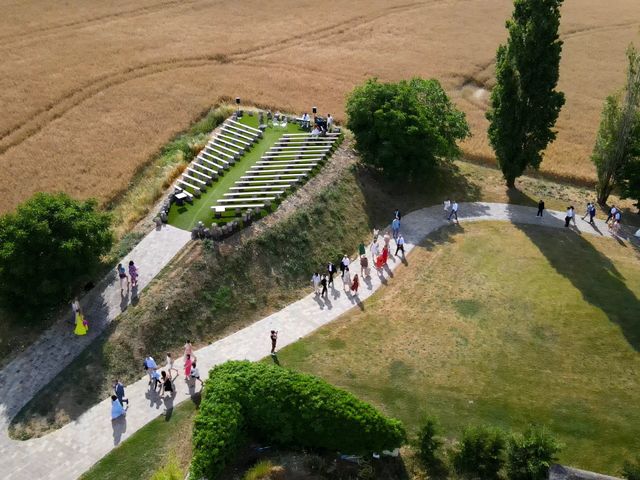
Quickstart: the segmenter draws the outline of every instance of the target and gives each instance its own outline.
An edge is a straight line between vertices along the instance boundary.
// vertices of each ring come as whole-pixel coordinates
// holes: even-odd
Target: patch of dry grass
[[[0,191],[6,200],[0,208],[5,212],[36,191],[63,190],[77,197],[95,196],[107,203],[128,185],[135,173],[163,144],[219,99],[239,95],[245,100],[295,111],[309,110],[314,104],[342,119],[345,94],[370,75],[392,80],[417,75],[438,77],[468,116],[474,135],[464,146],[471,155],[491,157],[486,138],[486,92],[477,89],[492,86],[494,49],[505,36],[504,22],[511,12],[509,0],[398,1],[360,0],[318,8],[316,3],[285,0],[278,2],[220,2],[150,0],[110,3],[72,0],[73,7],[36,0],[5,5],[0,23],[0,102],[4,109],[0,122],[0,161],[5,169]],[[565,42],[560,86],[568,98],[558,124],[559,139],[550,149],[542,170],[553,174],[593,180],[593,168],[588,160],[604,96],[622,83],[625,64],[624,47],[635,38],[639,22],[636,0],[567,0],[563,9],[562,35]]]

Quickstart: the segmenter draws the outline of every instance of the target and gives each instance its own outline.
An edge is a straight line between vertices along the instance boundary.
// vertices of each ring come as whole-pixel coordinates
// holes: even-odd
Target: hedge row
[[[318,448],[355,454],[365,454],[395,448],[401,445],[405,438],[405,430],[398,420],[386,418],[373,407],[352,395],[310,375],[298,373],[273,365],[245,362],[228,362],[211,370],[209,378],[204,389],[202,402],[195,423],[193,436],[194,454],[191,466],[191,478],[204,478],[212,479],[219,474],[248,433],[276,444]]]

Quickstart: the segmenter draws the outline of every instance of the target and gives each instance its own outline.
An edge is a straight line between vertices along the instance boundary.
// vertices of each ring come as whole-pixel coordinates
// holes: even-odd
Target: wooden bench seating
[[[221,132],[217,137],[223,139],[232,143],[240,144],[246,148],[248,148],[253,144],[251,143],[238,138],[232,137]]]
[[[259,174],[266,173],[276,173],[283,172],[281,173],[304,172],[308,172],[312,170],[312,167],[302,168],[291,168],[287,169],[279,168],[271,168],[261,169],[259,168],[254,170],[255,166],[246,173],[255,173]]]
[[[254,185],[264,185],[264,188],[268,188],[269,186],[281,188],[285,186],[292,185],[297,182],[298,178],[292,178],[294,179],[270,180],[265,179],[261,180],[249,179],[241,180],[237,182],[238,185],[242,185],[246,184],[247,186]]]
[[[223,169],[228,168],[229,162],[226,161],[208,153],[203,150],[197,158],[203,160],[219,169]],[[204,156],[209,157],[204,159]],[[216,163],[216,161],[220,162],[222,163]]]
[[[177,180],[178,184],[192,189],[194,194],[197,196],[199,196],[201,192],[200,187],[195,186],[187,182],[181,178]]]
[[[308,175],[307,173],[296,173],[292,174],[288,174],[268,175],[246,175],[241,177],[242,180],[248,180],[271,179],[276,180],[280,179],[297,178],[304,177]]]
[[[207,174],[192,167],[187,167],[186,171],[194,175],[198,175],[206,179],[205,182],[209,184],[212,179],[211,175]]]
[[[242,123],[232,119],[228,119],[226,123],[241,129],[246,130],[250,132],[254,132],[261,137],[262,133],[260,130],[250,126],[243,124]]]
[[[222,206],[222,207],[229,208],[264,208],[264,203],[255,203],[257,204],[252,204],[232,205]],[[215,205],[217,206],[212,206],[209,208],[214,209],[217,207],[221,207],[220,205]]]
[[[253,191],[263,189],[263,190],[278,189],[282,189],[287,185],[276,185],[278,184],[271,185],[266,183],[263,185],[258,185],[240,186],[239,187],[237,183],[236,186],[230,188],[229,190],[238,191]]]
[[[193,200],[194,196],[194,195],[180,187],[176,186],[175,189],[177,192],[182,193],[183,193],[189,197],[189,199]]]
[[[213,169],[206,166],[201,163],[195,163],[194,161],[193,165],[205,171],[205,172],[209,172],[210,176],[215,176],[220,174],[218,170],[217,169]]]
[[[269,191],[253,190],[255,191],[232,192],[227,193],[223,194],[224,197],[245,196],[243,197],[249,196],[274,195],[278,196],[283,194],[285,190],[267,190]]]
[[[211,156],[219,161],[223,162],[228,165],[231,161],[235,162],[235,157],[226,153],[219,151],[208,145],[203,149],[203,152],[207,153]],[[224,160],[223,156],[231,160]]]
[[[271,201],[275,201],[277,197],[273,196],[274,197],[261,197],[257,197],[245,198],[240,198],[236,199],[232,198],[227,198],[221,199],[216,203],[222,203],[229,204],[245,202],[258,202]]]
[[[287,133],[282,136],[284,137],[309,137],[312,135],[309,133]],[[337,138],[340,134],[336,132],[327,132],[325,136],[326,137],[333,137]]]
[[[235,127],[225,125],[221,128],[221,132],[230,135],[243,139],[249,142],[254,143],[258,140],[258,136],[249,136],[246,131],[235,128]]]
[[[184,178],[188,180],[193,181],[200,184],[207,187],[208,183],[202,180],[191,176],[187,174],[183,174],[182,178]]]
[[[309,164],[318,165],[322,159],[317,159],[319,161],[314,161],[315,159],[297,159],[277,160],[268,159],[264,160],[260,160],[254,165],[285,165],[289,164],[294,165],[302,165]]]
[[[232,149],[221,145],[221,143],[213,141],[209,141],[207,145],[209,147],[217,149],[222,152],[226,151],[228,155],[235,159],[239,154],[239,150]]]

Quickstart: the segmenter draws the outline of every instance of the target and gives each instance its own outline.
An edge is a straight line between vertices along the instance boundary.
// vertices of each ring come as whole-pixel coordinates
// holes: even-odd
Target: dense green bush
[[[434,79],[413,78],[409,81],[402,81],[398,83],[380,83],[375,78],[354,89],[347,101],[348,128],[354,133],[357,148],[364,162],[382,170],[390,178],[409,178],[422,177],[431,172],[439,160],[450,159],[459,156],[460,152],[457,142],[464,139],[470,135],[464,113],[458,110],[450,100],[438,81]]]
[[[622,474],[625,479],[630,480],[640,480],[640,455],[638,455],[634,461],[625,461],[623,469]]]
[[[499,430],[488,427],[471,427],[464,430],[459,447],[453,454],[453,463],[456,470],[459,474],[466,478],[487,480],[500,478],[498,474],[504,464],[504,456],[505,442],[503,433]]]
[[[56,194],[38,193],[19,206],[15,212],[0,217],[0,298],[8,305],[26,313],[37,313],[40,309],[54,305],[69,299],[74,289],[100,266],[100,257],[108,252],[113,242],[108,214],[97,211],[95,200],[77,201],[62,193]]]
[[[515,434],[509,439],[507,449],[507,472],[510,480],[542,480],[547,479],[550,466],[557,460],[556,456],[561,448],[560,444],[544,428],[530,427],[522,434]]]
[[[428,468],[433,466],[438,463],[438,451],[442,445],[442,440],[437,437],[438,431],[437,421],[433,418],[429,417],[425,421],[418,434],[417,442],[418,454],[420,459],[424,466]]]
[[[246,362],[228,362],[211,370],[209,379],[206,384],[200,409],[194,425],[194,455],[191,467],[192,478],[206,477],[212,479],[219,473],[245,437],[246,432],[277,444],[319,448],[356,454],[363,454],[395,448],[401,445],[405,438],[405,431],[399,421],[386,418],[370,405],[316,377],[298,373],[272,365]]]

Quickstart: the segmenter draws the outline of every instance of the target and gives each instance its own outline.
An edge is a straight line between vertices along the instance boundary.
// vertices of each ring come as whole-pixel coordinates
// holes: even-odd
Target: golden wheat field
[[[35,191],[63,190],[77,197],[95,196],[106,202],[125,189],[136,170],[173,135],[222,98],[241,96],[243,101],[294,111],[309,110],[312,105],[341,119],[345,96],[356,84],[373,75],[387,81],[419,75],[438,78],[468,116],[474,136],[464,145],[468,154],[486,157],[492,155],[485,136],[487,89],[492,86],[494,50],[506,37],[504,23],[513,8],[510,0],[357,0],[324,2],[300,0],[208,0],[107,0],[68,0],[62,3],[39,0],[1,0],[0,31],[0,117],[1,211],[7,211]],[[604,96],[623,84],[626,46],[639,38],[640,8],[639,0],[565,0],[561,31],[564,44],[560,88],[566,93],[567,103],[558,122],[559,137],[549,150],[542,168],[549,172],[586,179],[595,177],[589,158]]]

